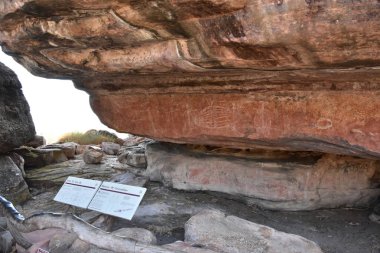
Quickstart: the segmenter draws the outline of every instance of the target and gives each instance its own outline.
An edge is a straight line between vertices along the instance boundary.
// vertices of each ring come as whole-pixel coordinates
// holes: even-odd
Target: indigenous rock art
[[[377,0],[344,2],[320,1],[227,1],[206,0],[166,1],[85,1],[5,0],[0,4],[0,42],[4,50],[32,72],[40,76],[73,79],[78,89],[86,90],[91,96],[91,105],[102,121],[112,128],[164,141],[237,147],[255,147],[303,151],[308,150],[375,158],[380,158],[379,102],[380,98],[380,53],[378,39],[380,35],[380,14]]]

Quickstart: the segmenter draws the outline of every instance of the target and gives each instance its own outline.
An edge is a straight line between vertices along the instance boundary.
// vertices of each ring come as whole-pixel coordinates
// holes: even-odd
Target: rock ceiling
[[[46,77],[72,79],[78,88],[85,90],[91,95],[91,105],[101,120],[109,126],[119,131],[132,133],[170,142],[218,145],[250,148],[254,147],[291,150],[310,150],[375,158],[380,158],[380,6],[379,0],[357,1],[336,0],[159,0],[155,1],[139,0],[3,0],[0,4],[0,42],[4,50],[34,74]]]

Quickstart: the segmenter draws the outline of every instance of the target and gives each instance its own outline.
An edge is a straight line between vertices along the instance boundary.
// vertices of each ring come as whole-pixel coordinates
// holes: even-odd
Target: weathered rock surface
[[[47,148],[43,149],[39,148],[35,149],[30,147],[22,147],[14,150],[17,154],[21,155],[25,161],[25,169],[27,169],[40,168],[50,164],[58,163],[63,162],[68,160],[63,149],[57,148]]]
[[[213,251],[211,250],[198,247],[193,247],[190,243],[186,243],[181,241],[177,241],[177,242],[171,244],[165,245],[162,247],[167,248],[172,250],[176,250],[180,252],[195,253],[214,253],[217,251]],[[198,246],[197,244],[196,246]]]
[[[380,195],[380,162],[375,160],[369,160],[344,156],[307,152],[280,152],[258,151],[247,152],[240,154],[212,152],[206,153],[175,144],[152,143],[148,145],[146,152],[148,163],[146,174],[151,180],[160,181],[169,186],[183,190],[198,190],[225,193],[244,200],[251,204],[257,204],[266,208],[286,210],[307,210],[321,208],[350,207],[357,206],[367,206],[375,201]]]
[[[25,169],[25,162],[24,158],[20,155],[14,152],[7,154],[17,166],[20,170],[22,174],[23,178],[24,177],[26,176]]]
[[[29,107],[21,89],[21,85],[15,73],[0,62],[0,140],[0,153],[4,153],[22,145],[30,140],[34,137],[35,133],[34,125],[30,113]]]
[[[135,216],[131,221],[116,218],[112,231],[125,227],[141,227],[154,232],[160,245],[174,242],[178,240],[184,241],[184,225],[191,217],[203,210],[216,209],[252,222],[265,225],[287,233],[296,234],[318,243],[325,253],[372,253],[378,251],[380,243],[379,225],[368,220],[369,210],[361,209],[329,209],[310,211],[291,212],[267,210],[253,206],[248,206],[243,203],[217,196],[211,196],[203,192],[186,192],[173,190],[156,183],[151,183],[146,186],[148,190]],[[78,215],[85,210],[79,208],[67,210],[68,206],[53,200],[59,188],[50,189],[43,188],[36,195],[19,209],[27,217],[42,211],[53,212],[73,212]],[[88,252],[86,250],[77,250],[78,253]],[[76,241],[75,247],[83,244]],[[197,253],[210,251],[195,251]]]
[[[380,224],[380,203],[378,204],[377,204],[373,210],[373,211],[369,217],[371,221],[375,222],[379,224]]]
[[[5,217],[1,217],[0,215],[0,232],[2,232],[6,231],[7,227],[7,219]]]
[[[92,149],[88,148],[90,149],[85,150],[83,154],[83,161],[87,164],[97,164],[101,163],[104,153],[100,150]]]
[[[141,168],[145,168],[147,167],[147,163],[145,153],[145,148],[140,148],[136,147],[134,148],[124,149],[118,157],[118,160],[120,163],[127,164],[134,167]]]
[[[101,145],[102,151],[107,154],[110,155],[117,155],[121,147],[119,144],[111,142],[102,142]]]
[[[46,145],[46,139],[42,136],[36,135],[31,141],[25,144],[25,146],[30,147],[36,148],[41,146]]]
[[[44,188],[57,186],[60,187],[69,176],[74,176],[89,179],[105,181],[114,181],[116,182],[139,186],[144,186],[147,180],[146,178],[140,176],[136,176],[128,171],[130,167],[128,165],[120,164],[115,156],[104,156],[102,164],[86,164],[83,160],[81,156],[76,156],[75,158],[61,163],[53,164],[38,169],[28,170],[27,172],[26,179],[31,186],[38,188]]]
[[[250,222],[235,216],[227,216],[223,213],[219,211],[206,211],[192,217],[185,225],[185,236],[186,242],[190,242],[206,248],[212,249],[217,252],[234,253],[270,253],[274,252],[291,253],[298,253],[302,252],[313,253],[323,253],[319,246],[313,242],[297,235],[289,234],[278,231],[269,227]]]
[[[144,1],[92,0],[88,1],[4,0],[0,6],[0,41],[4,49],[32,72],[41,76],[73,79],[77,87],[89,92],[93,109],[104,123],[117,130],[166,141],[236,147],[260,147],[291,150],[308,150],[376,158],[380,158],[380,53],[380,14],[378,1],[314,1],[304,0],[252,1],[202,0]]]
[[[22,175],[22,172],[12,160],[9,156],[0,156],[0,194],[15,204],[21,203],[30,198],[30,195],[28,187]]]
[[[157,244],[157,240],[154,234],[150,231],[145,229],[139,228],[122,228],[113,232],[112,233],[116,235],[124,237],[129,238],[138,242],[140,242],[146,244],[153,244],[153,245]]]
[[[78,144],[73,142],[65,142],[67,143],[52,144],[46,145],[42,147],[39,148],[42,149],[58,149],[62,150],[67,158],[71,159],[75,157],[76,151]]]
[[[13,248],[15,245],[15,241],[9,231],[4,231],[6,232],[0,232],[0,252],[5,253],[11,253]]]
[[[49,251],[53,253],[67,253],[72,246],[74,242],[78,239],[78,236],[74,233],[64,232],[62,232],[57,234],[52,237],[49,243]]]

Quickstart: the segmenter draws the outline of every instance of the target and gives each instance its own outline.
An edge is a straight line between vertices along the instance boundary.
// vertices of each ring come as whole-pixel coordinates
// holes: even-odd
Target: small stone
[[[102,142],[101,147],[103,152],[109,155],[117,155],[121,147],[119,144],[111,142]]]
[[[96,150],[92,149],[87,149],[83,154],[83,159],[86,164],[97,164],[101,163],[103,156],[103,152],[101,151]]]
[[[150,231],[146,229],[140,228],[122,228],[111,233],[118,236],[119,236],[128,238],[136,241],[139,242],[147,244],[151,244],[155,245],[157,244],[157,240],[155,235]]]

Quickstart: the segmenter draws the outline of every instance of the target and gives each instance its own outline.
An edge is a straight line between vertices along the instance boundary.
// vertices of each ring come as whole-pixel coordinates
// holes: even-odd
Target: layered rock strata
[[[15,204],[19,204],[23,202],[31,197],[28,187],[24,179],[21,171],[9,156],[0,156],[0,195],[5,197],[10,200]]]
[[[0,5],[0,39],[3,49],[32,72],[41,76],[73,79],[78,88],[86,90],[91,96],[91,105],[102,121],[114,129],[170,142],[207,144],[236,147],[255,147],[290,150],[308,150],[375,158],[380,158],[380,69],[380,8],[377,0],[357,1],[278,0],[274,1],[224,0],[103,1],[97,0],[64,1],[42,0],[4,0]]]
[[[161,181],[166,185],[182,190],[195,191],[193,190],[209,191],[227,194],[232,198],[241,199],[248,203],[275,210],[310,210],[322,208],[353,207],[366,207],[373,203],[380,195],[380,165],[379,161],[336,155],[308,152],[294,152],[246,151],[234,152],[230,150],[225,152],[200,150],[179,145],[154,143],[147,146],[146,152],[148,163],[146,174],[152,181]]]

